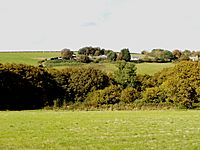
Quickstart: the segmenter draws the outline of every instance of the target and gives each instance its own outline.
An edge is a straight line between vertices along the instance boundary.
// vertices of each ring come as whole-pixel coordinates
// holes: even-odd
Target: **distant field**
[[[0,55],[0,63],[22,63],[32,65],[38,65],[38,61],[47,58],[60,56],[60,52],[1,52]],[[152,75],[157,72],[163,69],[164,68],[173,66],[173,64],[171,63],[142,63],[140,64],[136,64],[137,68],[137,73],[142,74],[147,74]],[[54,68],[61,69],[62,69],[66,67],[94,67],[101,70],[105,71],[107,73],[112,73],[117,69],[116,67],[116,63],[92,63],[88,64],[83,64],[76,66],[71,65],[61,66],[56,67]],[[138,54],[133,54],[131,55],[143,57],[142,56],[144,55]]]
[[[152,75],[157,72],[163,69],[164,68],[172,67],[175,65],[172,63],[139,63],[141,64],[136,64],[137,69],[137,73],[140,74],[145,74]],[[62,66],[54,67],[58,69],[63,69],[67,67],[89,67],[89,66],[97,68],[104,71],[104,72],[108,73],[112,73],[117,70],[116,63],[93,63],[89,64],[86,64],[78,66]]]
[[[164,111],[118,111],[84,112],[50,111],[40,110],[35,111],[4,111],[0,112],[0,149],[79,149],[156,149],[199,149],[200,145],[200,111],[195,110],[183,111],[176,111],[172,110]]]
[[[74,65],[60,66],[55,67],[53,68],[59,69],[63,69],[67,67],[69,68],[70,67],[93,67],[97,69],[99,69],[107,73],[113,73],[116,69],[117,71],[116,63],[90,63],[88,64],[84,64]]]
[[[165,68],[172,67],[175,65],[172,63],[141,63],[136,65],[137,67],[137,72],[140,74],[147,74],[152,75],[157,72]]]
[[[0,52],[0,63],[22,63],[32,65],[38,65],[38,61],[43,59],[53,57],[60,56],[60,52]]]

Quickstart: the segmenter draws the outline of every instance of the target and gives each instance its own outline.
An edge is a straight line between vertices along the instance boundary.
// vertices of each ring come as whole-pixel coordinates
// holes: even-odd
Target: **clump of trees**
[[[194,56],[200,57],[200,52],[198,51],[193,51],[187,50],[181,51],[177,49],[173,50],[172,52],[168,50],[160,49],[153,49],[153,50],[149,52],[147,51],[143,51],[140,53],[146,56],[143,59],[142,57],[142,61],[147,62],[163,62],[180,61],[185,61],[190,60],[190,57],[196,57]]]
[[[143,61],[150,62],[170,62],[175,59],[174,58],[174,57],[171,51],[162,49],[153,49],[153,50],[149,52],[145,51],[142,51],[141,54],[144,54],[146,57],[142,59]]]
[[[129,50],[130,49],[122,49],[119,53],[115,52],[112,50],[108,50],[102,49],[99,47],[93,47],[89,46],[91,47],[85,47],[81,48],[78,50],[78,54],[76,58],[76,60],[83,63],[87,63],[92,62],[92,61],[97,62],[102,59],[105,59],[110,61],[114,61],[118,60],[119,61],[123,60],[128,62],[129,61],[131,60],[131,56]],[[67,59],[69,60],[73,58],[73,54],[75,53],[69,49],[65,49],[61,50],[61,57],[66,60]],[[103,55],[104,57],[104,58],[102,57]]]
[[[199,100],[200,73],[200,63],[198,62],[181,62],[172,68],[163,70],[163,71],[156,74],[152,77],[152,81],[154,82],[154,86],[145,89],[143,99],[146,102],[154,102],[158,103],[163,102],[173,103],[178,105],[182,105],[188,108],[192,108],[195,103],[199,103],[200,98]]]
[[[129,49],[126,48],[121,50],[119,53],[117,53],[111,50],[108,50],[102,49],[98,47],[84,47],[78,50],[78,52],[79,55],[93,56],[97,56],[106,55],[108,60],[113,61],[119,60],[130,61],[131,57]]]
[[[62,90],[58,85],[56,81],[53,78],[52,74],[48,72],[48,70],[44,68],[36,67],[27,65],[19,64],[4,64],[6,65],[0,64],[0,92],[1,90],[0,99],[0,109],[36,109],[41,108],[47,105],[53,105],[53,100],[54,100],[61,97],[63,91]]]
[[[23,109],[37,109],[42,108],[46,106],[53,106],[55,101],[61,106],[63,103],[83,101],[89,92],[96,90],[102,89],[106,87],[110,84],[109,77],[100,71],[93,68],[71,69],[57,70],[20,64],[0,64],[0,88],[1,92],[0,99],[0,109],[20,110]]]
[[[92,107],[98,108],[104,105],[110,105],[121,104],[125,105],[134,104],[170,104],[190,108],[194,108],[200,101],[200,62],[195,62],[183,61],[171,68],[165,69],[152,76],[146,75],[140,75],[136,74],[136,68],[134,63],[123,61],[118,63],[118,70],[111,76],[106,74],[99,70],[92,68],[67,68],[62,70],[50,69],[20,64],[0,64],[0,88],[1,92],[0,97],[0,109],[3,110],[9,109],[10,110],[35,109],[43,108],[47,106],[52,107],[56,104],[57,107],[67,106],[77,104],[83,104]]]

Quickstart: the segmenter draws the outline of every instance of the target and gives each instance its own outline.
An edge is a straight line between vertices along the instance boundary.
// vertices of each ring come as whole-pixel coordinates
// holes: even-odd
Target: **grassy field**
[[[22,63],[32,65],[38,65],[38,61],[47,58],[60,56],[60,52],[11,52],[3,52],[1,53],[0,54],[0,63]],[[142,63],[140,64],[136,64],[137,69],[137,73],[142,74],[147,74],[152,75],[157,72],[163,69],[164,68],[173,66],[173,64],[171,63]],[[107,73],[112,73],[117,69],[116,67],[116,63],[92,63],[88,64],[81,65],[78,67],[94,67],[101,70],[105,71]],[[61,69],[62,69],[66,67],[76,67],[72,65],[68,65],[70,66],[58,66],[54,68]],[[143,55],[139,54],[137,55],[141,56]],[[134,55],[136,55],[135,53]]]
[[[169,110],[165,111],[109,111],[95,112],[97,111],[89,112],[71,112],[57,111],[59,112],[52,111],[39,110],[35,111],[21,111],[17,112],[13,111],[4,111],[0,112],[0,149],[121,149],[187,149],[199,149],[200,145],[200,111],[196,110],[182,111]]]
[[[157,72],[160,71],[165,68],[172,67],[175,65],[172,63],[141,63],[136,65],[137,67],[137,72],[140,74],[147,74],[152,75]]]
[[[137,69],[137,73],[140,74],[145,74],[152,75],[157,72],[163,69],[164,68],[172,67],[175,65],[172,63],[138,63],[140,64],[136,64]],[[60,66],[54,67],[58,69],[63,69],[67,67],[93,67],[101,70],[107,73],[112,73],[117,70],[116,63],[89,63],[91,64],[86,64],[78,66]]]
[[[1,52],[0,55],[0,63],[22,63],[32,65],[38,65],[38,61],[43,60],[43,59],[53,57],[60,56],[60,52]]]

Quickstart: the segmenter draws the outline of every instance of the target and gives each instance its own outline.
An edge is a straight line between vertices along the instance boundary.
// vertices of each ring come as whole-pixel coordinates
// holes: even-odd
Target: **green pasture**
[[[43,60],[47,58],[60,56],[60,52],[0,52],[0,63],[21,63],[31,65],[38,65],[38,61]]]
[[[38,61],[43,60],[47,58],[55,57],[60,56],[60,52],[1,52],[0,55],[0,63],[21,63],[31,65],[38,65]],[[93,63],[85,64],[81,63],[77,65],[78,64],[73,65],[73,63],[66,64],[63,66],[55,66],[55,68],[60,69],[62,69],[68,67],[93,67],[101,70],[107,73],[112,73],[116,70],[117,70],[116,63],[102,62],[104,63]],[[137,73],[142,74],[147,74],[152,75],[157,72],[163,69],[164,68],[173,66],[175,64],[169,63],[139,63],[141,64],[136,64],[137,69]],[[138,56],[143,56],[140,54],[138,54]],[[137,56],[137,54],[134,54],[134,56]]]
[[[183,149],[187,150],[192,149],[199,149],[200,145],[200,111],[196,110],[178,111],[173,110],[157,111],[98,111],[100,112],[94,111],[89,112],[83,111],[77,111],[73,112],[69,111],[52,111],[38,110],[36,111],[4,111],[0,112],[0,149],[57,149],[114,149],[118,150],[125,149]]]
[[[152,75],[157,72],[160,71],[165,68],[172,67],[175,65],[172,63],[138,63],[140,64],[136,64],[137,69],[137,73],[140,74],[145,74]],[[67,67],[93,67],[101,70],[107,73],[112,73],[117,70],[117,66],[116,68],[117,63],[92,63],[88,64],[73,65],[59,66],[54,67],[58,69],[63,69]]]
[[[117,70],[117,66],[116,68],[117,63],[111,63],[108,62],[104,63],[91,63],[85,64],[83,63],[72,65],[69,64],[68,66],[68,64],[64,66],[57,66],[53,68],[60,69],[61,69],[73,67],[73,68],[76,67],[80,68],[87,67],[85,68],[90,67],[94,67],[94,68],[102,70],[104,72],[108,73],[112,73]]]
[[[152,75],[157,72],[160,71],[165,68],[173,67],[175,65],[172,63],[139,63],[141,64],[136,64],[137,68],[137,73],[142,74],[147,74]]]

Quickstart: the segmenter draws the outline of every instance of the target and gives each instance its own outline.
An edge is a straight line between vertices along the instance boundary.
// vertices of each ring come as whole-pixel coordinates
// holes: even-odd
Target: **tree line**
[[[198,51],[194,51],[186,50],[182,51],[178,50],[173,50],[172,52],[168,50],[160,49],[154,49],[150,51],[145,51],[145,50],[141,52],[142,56],[143,57],[137,58],[136,62],[165,62],[180,61],[184,61],[192,59],[189,57],[195,57],[199,58],[200,56],[200,52]],[[78,54],[79,56],[77,60],[81,62],[89,63],[90,62],[91,62],[90,56],[91,57],[97,60],[96,61],[101,59],[102,58],[98,57],[103,55],[107,57],[105,58],[110,61],[121,61],[123,60],[127,62],[134,61],[136,60],[131,59],[131,54],[128,48],[121,49],[120,52],[115,52],[112,50],[108,50],[102,49],[99,47],[83,47],[78,50]],[[69,49],[64,49],[62,50],[61,51],[61,55],[63,59],[72,59],[74,52]]]
[[[115,52],[112,50],[108,50],[102,49],[99,47],[93,47],[89,46],[91,47],[84,47],[79,49],[78,52],[79,57],[79,61],[84,62],[90,62],[89,60],[89,56],[93,57],[98,56],[102,56],[102,55],[106,56],[107,59],[111,61],[122,60],[127,61],[127,62],[131,60],[131,55],[129,49],[127,48],[122,49],[119,53]],[[64,59],[72,59],[73,57],[74,52],[69,49],[64,49],[62,50],[61,51],[61,57]]]
[[[200,51],[194,51],[186,50],[182,51],[177,49],[172,51],[172,52],[168,50],[160,49],[153,49],[153,50],[149,52],[147,51],[143,51],[140,53],[145,55],[145,56],[143,60],[146,61],[162,62],[179,61],[185,61],[190,60],[190,57],[195,57],[199,58],[200,56]]]
[[[184,61],[177,64],[173,67],[161,71],[152,76],[146,75],[141,75],[137,74],[135,64],[130,62],[121,61],[117,65],[117,70],[112,74],[106,74],[103,72],[94,68],[68,68],[61,70],[52,69],[21,64],[0,64],[0,110],[8,110],[41,109],[39,108],[58,106],[56,107],[71,106],[75,104],[80,104],[89,107],[99,108],[104,105],[109,105],[122,104],[126,105],[133,104],[171,104],[188,108],[194,108],[200,101],[200,62],[194,62]]]

